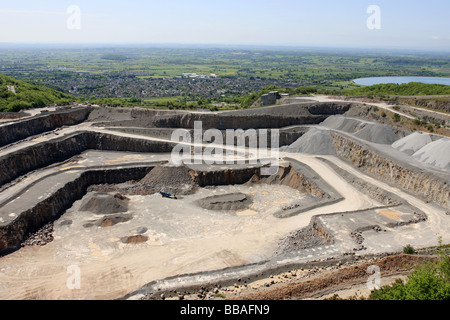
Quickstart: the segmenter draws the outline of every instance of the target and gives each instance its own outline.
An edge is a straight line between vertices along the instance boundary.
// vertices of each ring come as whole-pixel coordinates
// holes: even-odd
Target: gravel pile
[[[390,145],[399,139],[395,132],[393,128],[389,126],[367,121],[341,116],[331,116],[321,123],[321,125],[327,128],[335,130],[343,131],[351,134],[363,140],[379,144],[386,144]]]
[[[367,141],[379,144],[391,145],[399,139],[397,135],[394,132],[392,127],[386,125],[374,124],[366,124],[362,129],[353,134],[354,136]]]
[[[145,177],[138,184],[143,185],[147,188],[151,189],[155,192],[167,192],[178,195],[179,194],[184,195],[193,193],[196,189],[198,185],[195,181],[195,177],[191,173],[190,169],[184,166],[178,167],[157,166]]]
[[[349,133],[354,133],[360,130],[362,125],[366,122],[364,122],[358,119],[350,118],[342,116],[329,116],[325,121],[321,123],[321,125],[330,129],[338,130],[343,131]]]
[[[36,232],[30,235],[21,245],[22,247],[31,246],[43,246],[53,241],[54,239],[53,234],[54,230],[54,226],[53,222],[51,222],[46,225]]]
[[[428,144],[432,142],[431,135],[426,133],[415,132],[399,140],[392,144],[392,147],[402,152],[412,155],[419,150]]]
[[[317,128],[311,128],[309,131],[288,147],[280,149],[285,152],[296,153],[302,153],[320,155],[336,155],[336,151],[333,144],[332,139],[330,135],[329,130],[325,129]]]
[[[300,230],[293,232],[289,235],[281,240],[278,245],[278,249],[276,250],[276,254],[283,254],[303,249],[311,248],[328,244],[325,238],[321,237],[318,233],[311,225]]]
[[[124,212],[128,212],[128,198],[125,197],[118,193],[114,194],[114,195],[106,193],[101,193],[91,192],[84,198],[79,210],[85,212],[90,212],[100,214],[112,214]]]
[[[450,170],[450,138],[444,138],[439,140],[432,142],[426,145],[413,154],[412,157],[420,162],[435,166],[442,169]]]

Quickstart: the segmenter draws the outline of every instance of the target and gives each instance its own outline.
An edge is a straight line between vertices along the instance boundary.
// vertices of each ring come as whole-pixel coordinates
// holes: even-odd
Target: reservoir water
[[[403,84],[413,82],[418,82],[428,84],[437,84],[450,85],[450,78],[438,77],[371,77],[369,78],[365,78],[355,79],[354,81],[356,84],[369,86],[379,84],[385,84],[390,83]]]

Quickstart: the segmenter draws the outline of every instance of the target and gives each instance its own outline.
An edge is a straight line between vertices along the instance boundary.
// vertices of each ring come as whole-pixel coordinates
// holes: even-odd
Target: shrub
[[[407,281],[397,280],[394,284],[381,287],[380,289],[372,291],[369,297],[370,300],[450,300],[450,257],[441,251],[441,259],[437,262],[430,262],[418,268],[408,277]]]
[[[415,254],[415,249],[409,244],[403,248],[403,253],[406,254]]]

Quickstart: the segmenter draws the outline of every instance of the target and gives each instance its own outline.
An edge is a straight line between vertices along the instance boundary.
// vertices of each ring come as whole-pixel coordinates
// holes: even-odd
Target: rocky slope
[[[400,162],[374,151],[370,147],[348,137],[335,133],[331,133],[332,139],[339,156],[351,162],[361,170],[384,180],[390,183],[394,183],[404,189],[424,197],[430,201],[433,201],[446,208],[449,208],[450,190],[447,178],[416,168],[405,163]]]
[[[76,108],[74,109],[64,110],[41,115],[19,121],[14,122],[6,125],[0,126],[0,147],[4,146],[31,136],[56,129],[65,125],[74,125],[82,122],[87,119],[88,116],[91,111],[91,108]]]

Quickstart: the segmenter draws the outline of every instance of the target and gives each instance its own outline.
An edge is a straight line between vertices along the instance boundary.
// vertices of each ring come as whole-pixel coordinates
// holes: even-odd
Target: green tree
[[[450,300],[450,259],[449,255],[440,250],[440,258],[438,262],[430,262],[418,267],[407,279],[405,283],[401,280],[397,280],[394,284],[381,287],[380,289],[372,291],[369,297],[370,300]]]

